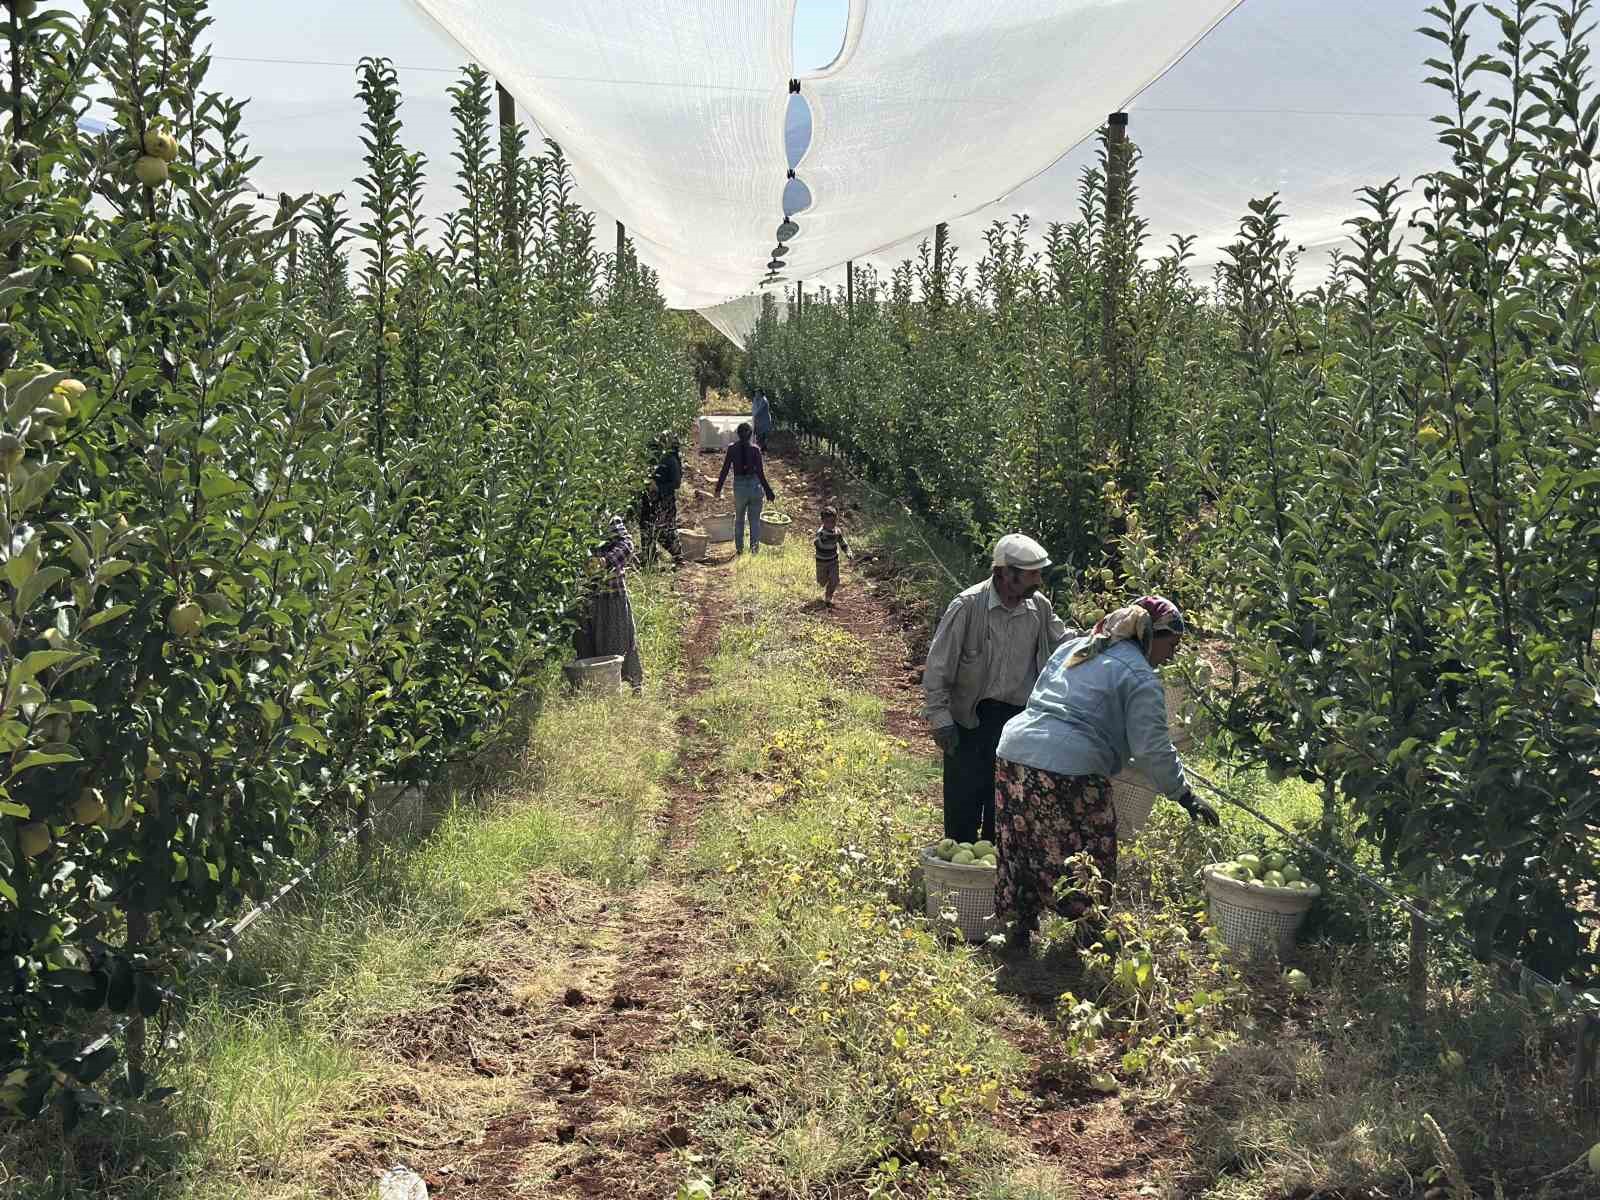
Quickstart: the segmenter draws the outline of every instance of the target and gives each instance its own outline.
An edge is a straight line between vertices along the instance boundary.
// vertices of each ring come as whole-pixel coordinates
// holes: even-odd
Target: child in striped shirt
[[[832,599],[840,581],[839,552],[842,547],[849,554],[850,548],[842,532],[837,527],[838,514],[835,508],[828,506],[821,510],[821,526],[815,534],[814,543],[816,554],[816,582],[825,588],[824,601],[827,607],[833,607]]]

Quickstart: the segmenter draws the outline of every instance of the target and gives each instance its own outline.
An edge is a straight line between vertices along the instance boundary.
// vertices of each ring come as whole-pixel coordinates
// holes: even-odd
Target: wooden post
[[[627,260],[626,247],[626,234],[625,225],[619,220],[616,224],[616,275],[620,278]]]
[[[1427,995],[1428,969],[1428,928],[1422,917],[1412,913],[1411,918],[1408,958],[1408,1000],[1409,1016],[1413,1025],[1420,1026],[1425,1022],[1428,1010]],[[1414,902],[1420,907],[1426,907],[1425,901],[1419,899]]]
[[[805,299],[803,282],[797,281],[796,288],[796,318],[798,319],[803,316]]]
[[[941,222],[936,226],[935,233],[933,275],[934,293],[931,299],[935,307],[942,307],[946,299],[946,284],[944,267],[947,238],[947,223]]]
[[[1121,341],[1119,330],[1119,295],[1125,283],[1131,255],[1127,235],[1128,180],[1131,150],[1127,138],[1128,114],[1118,111],[1109,115],[1106,129],[1107,159],[1102,265],[1102,358],[1105,365],[1112,405],[1122,398],[1126,403],[1124,439],[1125,470],[1130,486],[1136,477],[1135,446],[1137,411],[1131,394],[1123,398]]]
[[[1107,251],[1119,251],[1125,228],[1128,181],[1128,150],[1127,135],[1128,117],[1126,113],[1113,113],[1108,117],[1107,134],[1107,166],[1104,237]],[[1107,270],[1103,278],[1102,308],[1104,339],[1109,356],[1113,357],[1117,339],[1116,334],[1120,263],[1107,254]]]
[[[1595,1075],[1597,1058],[1600,1058],[1600,1019],[1585,1012],[1577,1017],[1573,1034],[1574,1042],[1572,1077],[1573,1104],[1580,1113],[1592,1114],[1600,1105],[1600,1091],[1597,1087]]]
[[[846,298],[847,316],[853,316],[853,291],[854,273],[853,260],[847,261]]]
[[[297,265],[298,219],[296,219],[290,227],[288,238],[287,289],[291,295],[297,291]],[[290,210],[291,201],[288,192],[280,192],[280,211],[286,213]]]
[[[147,1034],[146,1019],[138,1007],[126,1028],[126,1057],[130,1074],[142,1092],[147,1067]],[[130,908],[125,911],[126,933],[126,948],[131,956],[136,950],[143,951],[149,940],[149,922],[147,913]],[[135,1005],[139,1001],[136,992]]]
[[[497,82],[496,86],[498,101],[502,166],[504,244],[508,253],[519,252],[517,189],[518,164],[515,143],[516,116],[514,99],[507,89]]]

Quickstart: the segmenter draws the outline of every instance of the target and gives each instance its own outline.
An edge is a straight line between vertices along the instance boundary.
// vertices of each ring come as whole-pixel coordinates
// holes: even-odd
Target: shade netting
[[[992,200],[1041,171],[1185,53],[1237,0],[1011,0],[999,6],[965,0],[868,0],[854,5],[843,52],[834,66],[803,81],[802,93],[811,106],[812,143],[795,170],[812,198],[784,257],[784,275],[801,279]],[[418,4],[513,94],[541,129],[562,145],[589,200],[627,227],[673,304],[707,308],[749,291],[765,274],[778,238],[788,166],[784,135],[791,65],[792,6],[755,0],[418,0]]]
[[[1132,112],[1131,135],[1142,151],[1139,204],[1156,247],[1174,233],[1195,234],[1195,267],[1217,262],[1250,198],[1278,191],[1291,215],[1289,233],[1323,261],[1357,208],[1356,189],[1396,176],[1407,179],[1443,161],[1429,116],[1438,106],[1421,61],[1438,47],[1415,32],[1427,18],[1418,0],[1012,0],[853,0],[841,55],[830,67],[800,77],[803,120],[791,110],[793,3],[756,0],[415,0],[443,31],[512,92],[527,115],[567,151],[587,204],[625,224],[642,260],[657,270],[670,304],[697,308],[738,341],[759,312],[758,289],[802,280],[837,283],[847,259],[886,266],[941,220],[970,250],[994,217],[1028,212],[1039,224],[1072,217],[1080,170],[1092,161],[1094,133],[1115,109]],[[778,224],[791,215],[797,230],[779,239]]]

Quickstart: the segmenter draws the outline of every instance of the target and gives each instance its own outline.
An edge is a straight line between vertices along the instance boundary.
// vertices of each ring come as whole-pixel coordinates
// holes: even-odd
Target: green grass
[[[318,1148],[308,1143],[330,1116],[358,1104],[374,1065],[352,1036],[384,1017],[426,1005],[457,967],[492,948],[496,919],[517,909],[533,877],[556,876],[577,886],[624,887],[643,879],[658,849],[657,814],[678,746],[672,711],[660,702],[662,675],[675,668],[683,613],[663,575],[645,575],[633,595],[650,689],[648,700],[550,697],[533,718],[519,758],[488,787],[468,793],[441,788],[400,808],[387,822],[368,868],[359,870],[354,851],[337,855],[280,908],[246,934],[234,963],[191,990],[172,1046],[158,1054],[159,1083],[179,1090],[164,1108],[142,1108],[66,1137],[44,1124],[0,1139],[0,1196],[31,1200],[94,1196],[125,1200],[193,1200],[242,1195],[297,1197],[320,1195],[310,1169]]]
[[[690,868],[705,881],[706,897],[725,914],[692,1032],[656,1067],[663,1086],[692,1084],[723,1094],[696,1117],[695,1135],[703,1157],[686,1175],[715,1175],[718,1196],[815,1195],[930,1187],[962,1195],[1058,1195],[1011,1180],[1018,1156],[988,1118],[983,1098],[1013,1084],[1022,1058],[995,1030],[1010,1019],[1007,1002],[989,984],[995,963],[978,949],[937,943],[910,892],[915,848],[936,832],[935,765],[886,733],[883,700],[870,691],[871,648],[827,618],[801,612],[816,590],[804,546],[783,551],[740,560],[719,647],[708,663],[712,683],[691,705],[720,749],[721,799],[704,817]]]

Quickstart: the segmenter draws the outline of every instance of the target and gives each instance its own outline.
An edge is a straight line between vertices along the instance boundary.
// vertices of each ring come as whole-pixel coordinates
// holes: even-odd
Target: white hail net
[[[835,65],[800,79],[810,114],[809,146],[795,169],[811,198],[785,243],[782,282],[840,285],[846,260],[886,270],[942,220],[970,262],[988,222],[1016,212],[1032,215],[1036,240],[1048,221],[1073,219],[1080,171],[1094,160],[1093,134],[1111,111],[1126,107],[1141,155],[1138,212],[1148,221],[1152,251],[1177,233],[1194,234],[1197,267],[1217,262],[1250,198],[1278,190],[1291,217],[1286,234],[1308,248],[1307,268],[1319,270],[1358,208],[1357,189],[1398,176],[1403,182],[1446,161],[1429,118],[1444,98],[1424,83],[1423,59],[1442,48],[1415,32],[1428,19],[1419,0],[1079,0],[853,0],[845,48]],[[346,60],[367,52],[395,56],[407,94],[406,139],[429,155],[429,211],[442,212],[450,196],[449,64],[471,57],[509,88],[540,132],[562,143],[586,205],[626,224],[641,260],[657,270],[670,305],[697,308],[738,341],[753,325],[784,207],[794,0],[420,0],[350,0],[351,8],[291,0],[269,21],[243,0],[216,0],[214,84],[252,99],[245,127],[264,162],[263,189],[354,193],[356,112]]]

